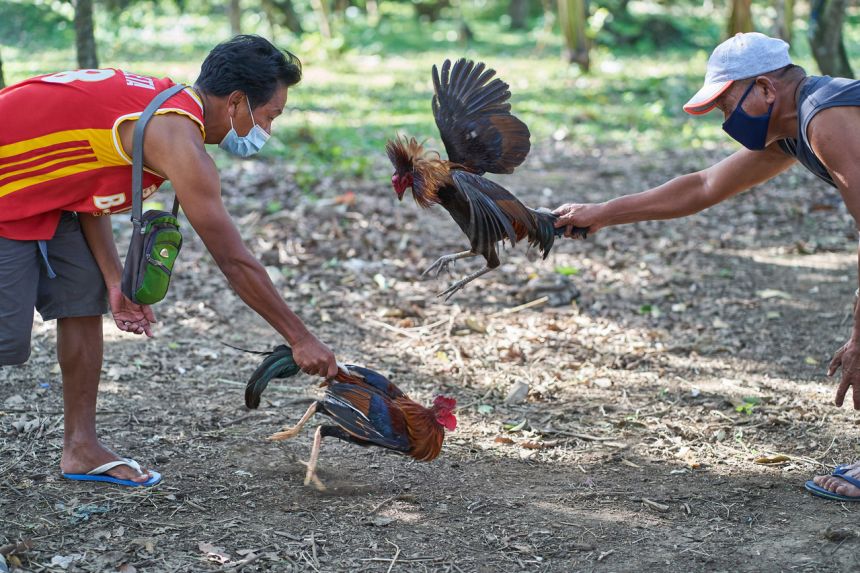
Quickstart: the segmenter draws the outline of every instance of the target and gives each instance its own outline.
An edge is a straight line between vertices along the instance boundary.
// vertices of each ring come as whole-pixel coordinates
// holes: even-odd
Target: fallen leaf
[[[544,442],[529,441],[525,441],[520,443],[521,447],[532,450],[537,450],[546,449],[554,447],[558,444],[558,440],[553,440]]]
[[[504,436],[497,436],[494,440],[495,443],[507,444],[511,444],[515,443],[514,440],[508,437]]]
[[[231,560],[230,555],[226,553],[222,547],[217,547],[210,543],[206,542],[199,542],[198,547],[200,551],[206,554],[207,559],[217,562],[221,564],[225,564]]]
[[[518,381],[513,383],[504,401],[507,404],[513,404],[520,403],[526,400],[529,390],[529,384],[522,381]]]
[[[465,324],[468,328],[470,330],[476,333],[483,334],[487,334],[488,330],[485,324],[473,318],[468,318],[465,320]]]
[[[119,573],[137,573],[136,569],[132,564],[128,563],[122,563],[118,569]]]
[[[524,419],[520,422],[515,424],[505,424],[504,427],[505,430],[512,433],[518,432],[525,428],[528,419]]]
[[[332,201],[337,204],[349,206],[354,205],[356,198],[355,192],[349,191],[335,197]]]
[[[819,364],[819,361],[814,358],[810,356],[806,356],[808,357],[805,357],[804,361],[807,365],[811,365],[814,366]]]
[[[655,510],[659,512],[665,512],[669,511],[670,507],[668,506],[646,498],[642,498],[642,503],[648,507]]]
[[[771,456],[762,456],[755,459],[753,463],[762,464],[774,464],[786,462],[791,460],[790,457],[782,454]]]
[[[792,298],[790,294],[784,291],[773,289],[765,289],[756,292],[759,298],[765,299],[776,298],[780,298],[788,300]]]

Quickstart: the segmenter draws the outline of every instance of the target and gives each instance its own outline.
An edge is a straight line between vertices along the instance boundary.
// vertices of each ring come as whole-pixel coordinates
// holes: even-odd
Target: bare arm
[[[860,155],[860,136],[855,128],[860,122],[860,107],[837,107],[822,111],[813,118],[808,129],[808,136],[812,149],[825,166],[836,184],[848,209],[855,221],[855,225],[860,229],[860,166],[856,160]],[[842,405],[849,387],[853,387],[853,405],[856,410],[860,410],[860,306],[855,299],[853,328],[850,339],[836,353],[829,367],[828,374],[832,376],[841,366],[842,374],[835,401],[838,406]],[[858,267],[860,267],[860,245],[858,245]]]
[[[298,364],[307,373],[333,377],[337,371],[334,353],[318,341],[280,296],[264,268],[245,246],[222,201],[219,176],[213,161],[204,148],[199,128],[189,119],[177,115],[169,114],[152,118],[147,129],[144,151],[145,164],[165,175],[173,184],[184,212],[232,287],[244,302],[274,327],[292,347]]]
[[[156,322],[152,309],[147,305],[137,305],[123,295],[121,289],[122,268],[116,247],[109,216],[95,216],[79,212],[78,217],[82,232],[102,274],[108,293],[108,298],[113,317],[118,328],[124,331],[152,336],[151,323]]]
[[[794,159],[787,156],[774,144],[764,151],[740,150],[716,164],[702,171],[677,177],[659,186],[640,193],[624,196],[599,204],[571,204],[560,207],[555,211],[559,216],[556,227],[571,225],[590,228],[591,234],[604,227],[650,220],[669,219],[687,216],[703,210],[771,178],[793,165]]]

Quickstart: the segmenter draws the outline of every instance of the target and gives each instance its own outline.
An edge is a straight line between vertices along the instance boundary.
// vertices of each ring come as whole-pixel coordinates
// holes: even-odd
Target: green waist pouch
[[[130,243],[123,271],[122,284],[122,293],[135,303],[148,305],[159,302],[166,296],[175,262],[182,245],[182,237],[176,216],[170,212],[149,210],[140,218],[140,226],[135,220],[135,230]]]
[[[159,302],[166,296],[175,262],[182,245],[182,238],[177,217],[179,208],[178,200],[174,200],[172,211],[150,210],[142,214],[143,142],[146,124],[165,101],[186,87],[178,84],[158,94],[145,109],[138,120],[134,130],[132,160],[132,220],[134,229],[124,265],[121,286],[122,293],[135,303],[149,305]]]

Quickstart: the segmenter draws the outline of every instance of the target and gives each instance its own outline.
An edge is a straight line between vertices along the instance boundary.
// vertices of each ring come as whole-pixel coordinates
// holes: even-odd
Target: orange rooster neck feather
[[[410,446],[410,456],[420,461],[430,461],[436,458],[441,451],[444,438],[444,429],[436,420],[432,411],[408,398],[402,397],[394,401],[404,414]]]
[[[424,146],[414,138],[407,138],[401,136],[394,140],[389,140],[386,146],[388,156],[394,166],[397,173],[401,175],[411,173],[413,178],[412,193],[415,200],[421,207],[427,208],[438,202],[438,191],[442,186],[454,184],[450,174],[451,166],[448,161],[442,160],[436,151],[425,151]]]

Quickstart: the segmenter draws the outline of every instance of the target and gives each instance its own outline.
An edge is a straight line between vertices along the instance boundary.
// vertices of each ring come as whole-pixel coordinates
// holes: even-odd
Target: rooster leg
[[[316,413],[317,403],[314,402],[295,426],[291,428],[287,428],[268,437],[267,441],[280,441],[289,439],[295,437],[312,416]]]
[[[483,268],[450,285],[446,290],[438,294],[437,297],[443,297],[446,302],[458,291],[464,287],[467,284],[473,280],[492,270],[490,267],[485,265]]]
[[[312,448],[309,460],[306,464],[307,466],[307,472],[304,485],[308,485],[312,482],[318,491],[325,491],[326,487],[316,475],[316,466],[318,461],[322,438],[322,426],[319,426],[315,434]]]
[[[433,264],[424,271],[421,276],[422,278],[435,269],[435,273],[434,277],[438,277],[439,274],[447,269],[455,260],[477,256],[478,255],[470,250],[442,256],[436,260]]]

